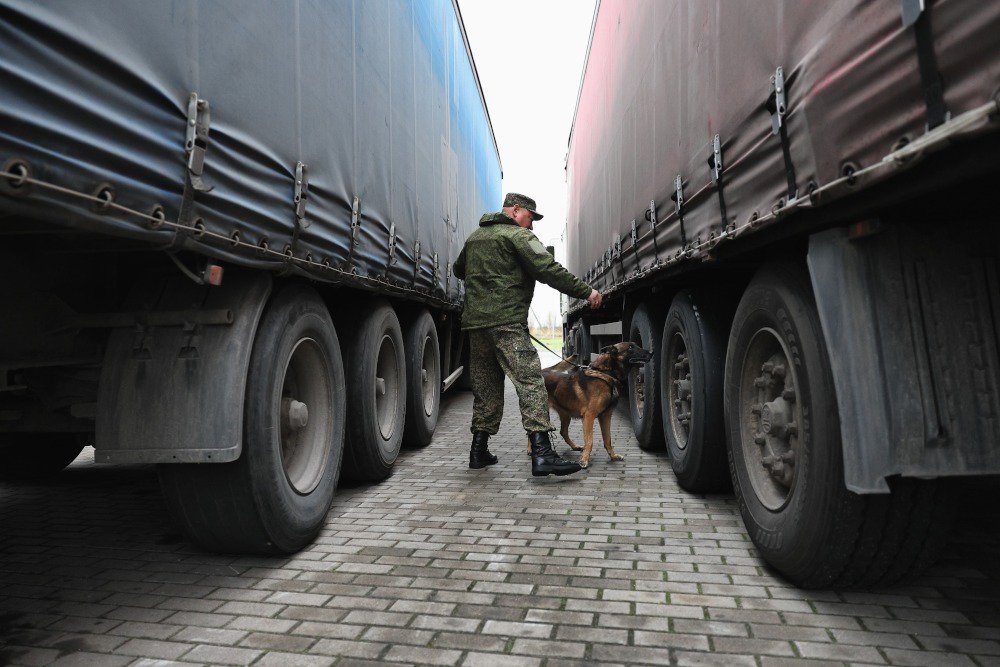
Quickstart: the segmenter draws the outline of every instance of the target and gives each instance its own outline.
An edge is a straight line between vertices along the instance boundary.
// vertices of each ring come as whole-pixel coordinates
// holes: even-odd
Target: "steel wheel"
[[[421,393],[423,410],[426,417],[431,417],[434,413],[438,406],[441,383],[440,372],[439,353],[436,342],[429,335],[424,338],[423,352],[421,358]]]
[[[669,341],[666,359],[672,361],[668,369],[668,399],[666,407],[669,414],[670,428],[678,449],[684,450],[687,446],[690,433],[693,405],[691,370],[686,343],[680,332],[676,332]]]
[[[282,465],[289,482],[298,494],[306,494],[315,489],[322,477],[325,466],[325,459],[329,456],[333,425],[332,415],[327,407],[333,404],[332,387],[330,383],[325,358],[315,340],[311,338],[303,338],[296,343],[284,374],[280,404],[281,450]]]
[[[384,335],[379,349],[376,367],[375,396],[378,427],[383,440],[388,441],[392,438],[396,427],[398,403],[400,396],[399,359],[395,343],[389,335]]]
[[[794,367],[789,363],[790,354],[774,329],[766,328],[759,331],[750,342],[743,360],[740,389],[741,445],[748,465],[750,480],[754,491],[761,503],[770,510],[777,511],[787,503],[796,482],[795,466],[799,443],[799,426],[802,422],[802,410],[796,399]]]

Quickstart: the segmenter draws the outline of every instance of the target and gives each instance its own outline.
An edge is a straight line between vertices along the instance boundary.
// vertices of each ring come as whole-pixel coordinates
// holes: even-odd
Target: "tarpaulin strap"
[[[722,222],[722,229],[724,232],[728,225],[728,216],[722,183],[723,160],[721,147],[720,134],[715,134],[713,141],[713,151],[711,156],[708,161],[711,170],[713,182],[716,188],[718,197]]]
[[[787,183],[787,197],[789,201],[796,199],[798,191],[795,171],[791,156],[789,139],[784,119],[787,113],[786,92],[786,86],[782,67],[778,67],[775,72],[770,78],[770,94],[765,106],[771,114],[772,128],[772,134],[779,137],[781,145]]]
[[[201,99],[193,92],[189,95],[187,113],[185,151],[188,157],[185,173],[185,182],[178,217],[179,226],[175,230],[175,235],[168,249],[177,249],[182,245],[187,234],[187,228],[193,227],[194,192],[210,192],[213,188],[204,182],[202,178],[208,145],[210,120],[210,106],[207,100]]]
[[[943,82],[937,64],[930,17],[930,7],[925,5],[925,0],[901,0],[901,9],[904,28],[913,25],[918,62],[918,67],[926,108],[927,130],[932,129],[944,123],[949,115],[944,101]]]
[[[293,204],[294,218],[291,239],[283,254],[286,265],[286,269],[281,272],[282,275],[289,273],[292,268],[301,231],[309,226],[309,222],[305,219],[305,215],[308,195],[308,166],[298,160],[295,170],[293,193]]]

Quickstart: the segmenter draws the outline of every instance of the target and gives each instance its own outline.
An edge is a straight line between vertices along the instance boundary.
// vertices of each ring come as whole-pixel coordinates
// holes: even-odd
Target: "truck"
[[[995,193],[1000,165],[1000,3],[959,0],[841,0],[805,3],[774,0],[599,0],[594,19],[566,161],[569,204],[565,234],[567,265],[605,294],[605,308],[592,314],[581,301],[564,301],[564,353],[587,359],[607,343],[628,340],[654,352],[653,361],[629,376],[628,411],[640,447],[666,450],[680,488],[695,493],[733,491],[749,536],[761,559],[801,587],[873,587],[915,574],[934,559],[956,510],[955,495],[964,477],[1000,474],[1000,292]]]
[[[310,543],[319,532],[340,478],[376,481],[389,476],[402,444],[427,445],[437,425],[441,395],[463,374],[463,345],[459,322],[463,289],[450,268],[479,215],[500,205],[501,163],[458,4],[452,0],[254,3],[165,0],[76,2],[1,0],[0,10],[0,476],[8,478],[60,470],[92,444],[97,462],[155,464],[168,508],[191,541],[209,550],[244,553],[291,553]]]

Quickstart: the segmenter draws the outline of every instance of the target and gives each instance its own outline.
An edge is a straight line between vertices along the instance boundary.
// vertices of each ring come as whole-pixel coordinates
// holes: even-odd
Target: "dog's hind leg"
[[[598,419],[600,426],[605,447],[612,461],[619,461],[625,458],[621,455],[617,454],[614,449],[611,442],[611,421],[613,413],[613,409],[609,409],[599,415]]]
[[[593,445],[593,435],[594,417],[590,412],[585,412],[583,416],[583,430],[584,442],[583,453],[579,462],[582,468],[587,468],[589,465],[589,461]]]
[[[582,451],[583,448],[575,444],[569,436],[569,428],[571,421],[571,414],[560,411],[559,413],[560,421],[560,434],[564,440],[573,451]]]

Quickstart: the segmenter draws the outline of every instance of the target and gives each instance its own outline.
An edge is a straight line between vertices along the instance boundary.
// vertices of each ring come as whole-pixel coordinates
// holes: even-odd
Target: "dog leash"
[[[529,332],[529,337],[551,353],[557,356],[562,360],[572,365],[577,368],[589,368],[589,365],[585,366],[572,361],[567,359],[550,348],[544,343],[538,339]]]

